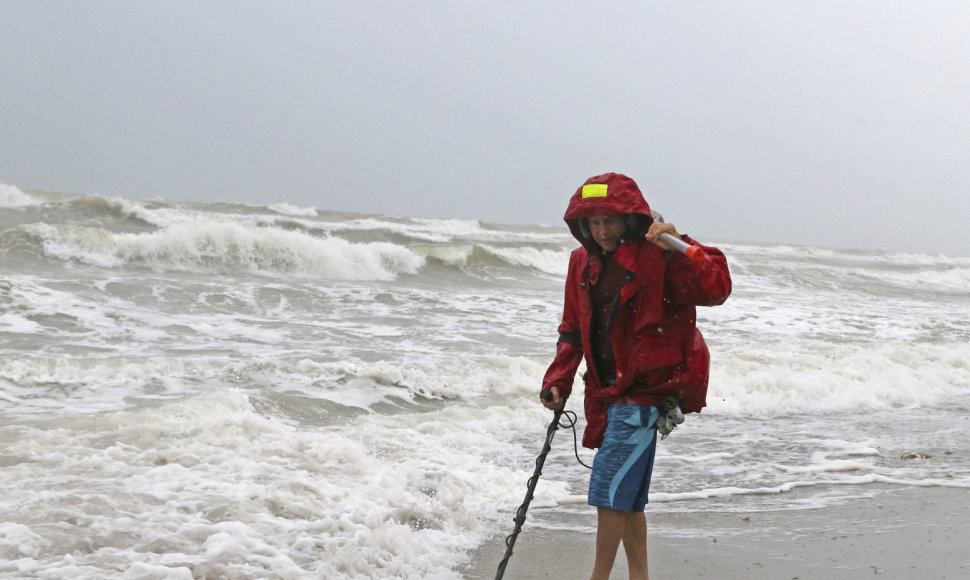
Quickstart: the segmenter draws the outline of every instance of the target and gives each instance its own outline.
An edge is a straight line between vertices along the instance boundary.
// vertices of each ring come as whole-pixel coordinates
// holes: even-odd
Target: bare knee
[[[645,514],[641,512],[624,514],[626,515],[624,526],[624,537],[639,538],[646,539],[646,527]]]

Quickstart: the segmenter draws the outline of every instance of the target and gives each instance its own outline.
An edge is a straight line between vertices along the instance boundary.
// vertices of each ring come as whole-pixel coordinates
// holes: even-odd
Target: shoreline
[[[763,512],[647,512],[649,565],[652,578],[695,578],[753,580],[826,580],[883,577],[897,579],[960,579],[970,577],[970,489],[951,487],[899,487],[882,485],[873,497],[852,499],[822,508]],[[515,545],[503,579],[511,580],[542,578],[586,579],[591,571],[595,539],[595,517],[592,512],[572,531],[552,530],[525,525]],[[465,579],[494,578],[505,551],[504,536],[492,538],[472,554],[472,562],[459,571]],[[620,548],[611,579],[627,579],[626,561]]]

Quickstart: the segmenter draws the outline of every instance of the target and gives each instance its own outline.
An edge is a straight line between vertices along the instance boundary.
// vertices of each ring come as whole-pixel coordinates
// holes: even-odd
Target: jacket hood
[[[565,221],[574,237],[588,249],[597,246],[590,237],[588,228],[583,226],[584,218],[601,215],[626,214],[628,233],[645,232],[653,220],[650,208],[634,180],[624,175],[616,173],[608,173],[589,178],[572,196],[564,216]]]

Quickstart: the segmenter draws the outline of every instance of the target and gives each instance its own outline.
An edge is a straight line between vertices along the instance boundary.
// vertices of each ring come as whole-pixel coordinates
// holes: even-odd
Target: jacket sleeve
[[[721,304],[728,298],[732,290],[732,281],[724,254],[716,247],[704,246],[685,235],[685,242],[703,248],[704,254],[702,260],[692,261],[679,254],[671,252],[667,260],[667,272],[664,285],[664,298],[674,305],[713,306]]]
[[[580,295],[579,283],[584,262],[582,252],[576,251],[571,256],[567,275],[562,323],[558,326],[559,336],[555,357],[542,380],[542,390],[548,389],[554,386],[559,388],[561,395],[565,398],[571,394],[574,378],[583,356],[582,341],[578,315]]]

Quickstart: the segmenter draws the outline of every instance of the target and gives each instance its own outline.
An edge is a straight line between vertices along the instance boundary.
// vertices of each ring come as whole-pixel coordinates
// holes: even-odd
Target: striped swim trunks
[[[656,448],[656,424],[659,414],[657,407],[632,404],[611,404],[608,409],[607,425],[602,446],[595,455],[588,493],[588,505],[626,512],[642,512],[646,506]]]

